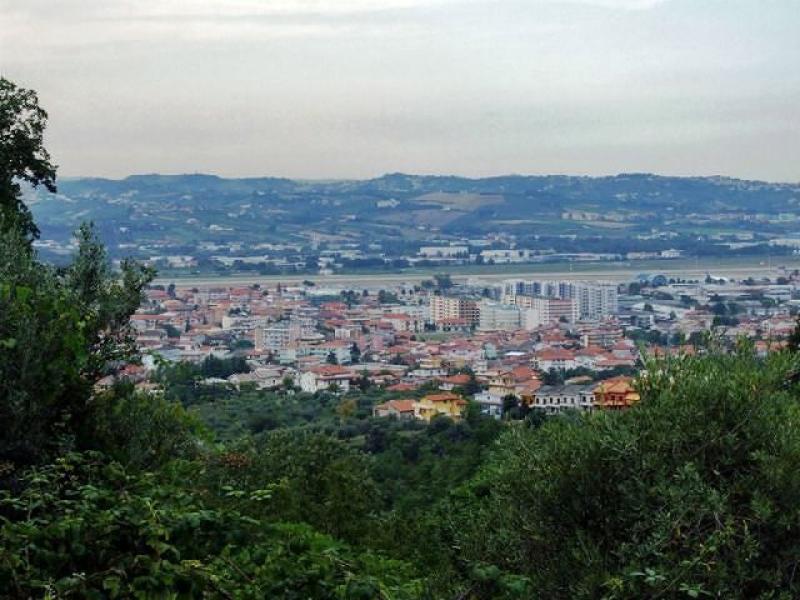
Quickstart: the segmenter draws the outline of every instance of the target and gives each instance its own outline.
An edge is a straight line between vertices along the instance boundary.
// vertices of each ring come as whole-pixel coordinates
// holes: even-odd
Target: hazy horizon
[[[366,179],[392,172],[479,177],[508,173],[595,176],[634,172],[684,176],[719,176],[775,182],[800,182],[800,47],[796,34],[800,20],[800,2],[789,0],[515,0],[499,3],[486,0],[291,0],[214,2],[210,0],[62,0],[0,0],[0,74],[36,91],[51,116],[46,141],[62,176],[122,178],[131,173],[212,173],[225,177],[277,176],[298,179]]]
[[[598,179],[640,175],[667,178],[678,178],[725,179],[758,182],[779,185],[800,185],[800,177],[794,181],[788,181],[744,178],[722,174],[690,175],[649,172],[625,172],[598,174],[586,174],[566,172],[560,173],[553,172],[545,173],[501,173],[473,176],[454,173],[420,173],[396,171],[380,173],[374,175],[361,177],[291,177],[278,174],[226,175],[205,171],[167,172],[154,172],[129,173],[117,176],[81,175],[66,175],[57,177],[61,181],[76,180],[99,179],[114,181],[122,181],[129,178],[154,176],[165,177],[206,176],[225,180],[248,179],[280,179],[296,181],[323,182],[368,181],[394,175],[401,175],[415,177],[452,177],[466,179],[488,179],[510,177],[569,177]]]

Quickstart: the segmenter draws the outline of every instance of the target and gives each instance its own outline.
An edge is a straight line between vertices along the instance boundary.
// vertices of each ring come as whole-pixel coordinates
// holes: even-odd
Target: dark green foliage
[[[178,402],[185,406],[219,401],[233,396],[233,386],[224,382],[220,384],[215,383],[209,384],[203,383],[204,378],[225,379],[234,374],[250,372],[250,368],[243,357],[219,358],[210,355],[199,364],[184,362],[168,363],[163,361],[159,366],[153,378],[157,382],[163,386],[166,399]]]
[[[397,295],[394,293],[381,289],[378,295],[378,301],[382,304],[390,304],[399,302]]]
[[[139,304],[142,290],[153,274],[132,262],[123,262],[121,278],[109,271],[102,248],[98,244],[90,226],[85,226],[78,233],[79,248],[73,264],[61,273],[38,262],[33,252],[24,242],[24,234],[17,230],[0,233],[0,400],[0,420],[4,425],[0,433],[0,459],[23,464],[35,462],[66,441],[82,426],[89,406],[92,386],[99,378],[112,372],[121,361],[134,359],[136,355],[128,328],[128,318]]]
[[[235,440],[245,435],[257,434],[281,428],[308,426],[317,430],[323,430],[333,434],[339,430],[341,423],[335,411],[341,400],[329,392],[319,392],[315,394],[274,392],[243,389],[239,392],[227,391],[224,396],[212,397],[208,387],[203,387],[195,391],[191,389],[185,390],[191,400],[193,396],[200,402],[191,406],[190,411],[198,417],[215,435],[221,441]],[[365,417],[369,412],[370,402],[364,398],[359,399],[368,401],[368,408],[356,413],[355,417]]]
[[[246,373],[251,371],[246,361],[243,357],[234,357],[223,359],[213,356],[209,356],[200,364],[199,371],[200,376],[208,378],[219,378],[224,379],[236,373]]]
[[[242,513],[222,502],[209,502],[208,495],[148,474],[134,475],[99,455],[69,454],[50,466],[28,472],[23,479],[24,489],[19,495],[0,490],[0,598],[50,597],[115,598],[143,597],[218,598],[256,599],[267,598],[420,598],[422,588],[408,565],[366,552],[358,552],[302,525],[272,524]],[[221,492],[228,497],[246,496],[249,502],[261,504],[268,511],[272,500],[267,490],[244,492],[229,488]],[[174,474],[175,478],[196,477],[191,465]]]
[[[529,577],[537,596],[550,598],[735,597],[790,598],[800,594],[800,584],[793,576],[800,553],[800,478],[796,466],[800,460],[800,415],[796,387],[786,378],[798,368],[797,358],[787,354],[772,355],[762,363],[747,348],[734,355],[716,354],[648,366],[641,405],[625,413],[597,414],[579,419],[552,419],[536,431],[515,427],[504,435],[491,462],[470,486],[466,501],[451,504],[459,515],[450,531],[467,560],[491,562],[502,571]]]
[[[271,515],[275,520],[305,522],[324,532],[345,539],[359,539],[367,530],[371,513],[379,507],[378,491],[370,475],[370,461],[368,456],[327,435],[299,430],[282,430],[263,435],[237,452],[240,460],[233,469],[224,459],[209,470],[209,478],[222,486],[230,486],[250,492],[275,484],[272,494]]]
[[[87,431],[78,432],[84,448],[102,451],[112,459],[133,468],[150,470],[159,468],[178,458],[188,459],[199,455],[202,442],[201,428],[198,422],[188,414],[179,403],[167,400],[161,396],[135,392],[130,385],[123,382],[104,392],[94,396],[87,418]]]
[[[20,181],[35,187],[42,186],[51,192],[55,191],[56,167],[50,163],[50,157],[43,145],[43,136],[48,114],[39,106],[36,92],[18,87],[7,79],[0,77],[0,232],[17,231],[26,244],[39,235],[30,211],[22,199]]]

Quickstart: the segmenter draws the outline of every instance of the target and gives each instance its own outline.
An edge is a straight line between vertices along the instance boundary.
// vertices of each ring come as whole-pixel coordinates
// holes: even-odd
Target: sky
[[[475,176],[554,173],[599,175],[641,171],[677,175],[721,175],[775,181],[800,182],[800,0],[0,0],[0,73],[21,86],[36,89],[50,117],[46,142],[62,176],[122,177],[135,173],[212,173],[224,176],[280,176],[312,179],[373,177],[389,172]]]

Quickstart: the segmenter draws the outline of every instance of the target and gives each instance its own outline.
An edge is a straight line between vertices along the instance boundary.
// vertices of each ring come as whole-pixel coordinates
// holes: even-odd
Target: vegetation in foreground
[[[327,408],[323,397],[310,415],[219,438],[176,398],[140,394],[123,384],[99,393],[93,384],[136,356],[128,335],[128,319],[152,273],[131,261],[113,274],[90,226],[80,229],[78,251],[71,265],[57,270],[40,262],[31,245],[38,232],[21,198],[18,180],[54,188],[56,174],[41,143],[46,116],[32,94],[0,79],[0,421],[0,593],[3,597],[174,598],[741,598],[788,599],[800,595],[797,568],[800,561],[800,357],[790,350],[759,359],[744,342],[733,352],[717,351],[650,364],[641,383],[642,403],[628,412],[577,415],[505,425],[471,414],[461,424],[439,419],[426,428],[355,418]],[[353,430],[349,436],[332,426],[337,420]]]

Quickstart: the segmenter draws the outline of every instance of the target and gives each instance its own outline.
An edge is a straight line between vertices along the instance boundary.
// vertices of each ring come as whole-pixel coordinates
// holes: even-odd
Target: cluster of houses
[[[260,389],[288,388],[310,393],[325,391],[346,393],[355,385],[374,385],[398,392],[401,398],[375,408],[375,414],[428,420],[437,413],[460,419],[470,398],[484,413],[500,417],[511,396],[527,408],[551,413],[566,410],[624,409],[639,400],[630,378],[642,362],[641,352],[692,352],[691,335],[717,327],[721,335],[753,337],[760,353],[781,345],[794,328],[797,298],[794,275],[788,274],[777,282],[686,281],[641,277],[632,283],[507,281],[496,284],[474,281],[445,288],[407,284],[381,289],[320,288],[307,283],[288,286],[184,287],[156,286],[146,290],[146,300],[130,321],[145,362],[126,375],[150,387],[147,375],[160,360],[198,362],[211,358],[243,357],[250,372],[233,374],[224,381],[234,386],[250,385]],[[402,399],[402,393],[427,385],[437,393]]]
[[[588,412],[596,410],[623,410],[636,404],[640,399],[632,378],[628,376],[618,376],[596,383],[574,383],[559,385],[542,385],[539,380],[530,380],[518,397],[512,388],[503,387],[501,392],[509,392],[499,397],[497,388],[476,394],[474,400],[484,414],[500,419],[510,405],[519,405],[548,414],[556,414],[569,410]],[[373,415],[379,417],[392,417],[400,419],[416,419],[428,422],[435,416],[442,415],[457,420],[462,419],[469,402],[461,395],[453,392],[444,391],[425,395],[419,399],[409,398],[393,399],[373,407]],[[508,398],[513,402],[505,405]]]

